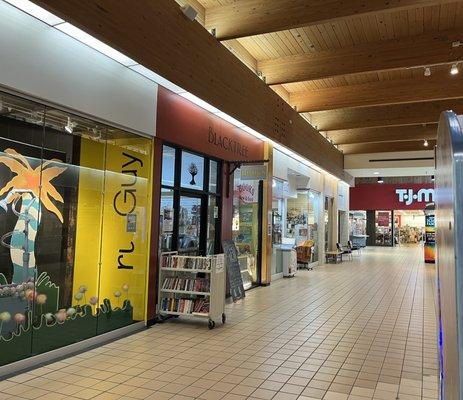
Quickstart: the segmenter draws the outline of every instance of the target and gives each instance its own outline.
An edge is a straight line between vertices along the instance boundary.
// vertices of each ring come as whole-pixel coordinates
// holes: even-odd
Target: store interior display
[[[273,223],[272,236],[273,242],[272,275],[282,274],[279,276],[284,276],[283,253],[292,249],[295,249],[302,244],[310,244],[308,251],[310,263],[318,262],[318,234],[319,228],[320,206],[319,194],[311,190],[292,187],[290,182],[283,181],[279,179],[274,179],[273,188],[273,196],[272,209]],[[295,180],[292,185],[297,184]]]
[[[394,213],[394,242],[396,245],[401,244],[419,244],[424,240],[425,222],[425,216],[423,211],[419,210],[396,210]]]
[[[236,169],[234,176],[233,218],[232,227],[232,238],[237,249],[244,289],[246,290],[255,285],[259,284],[260,274],[258,263],[259,243],[259,233],[261,206],[259,203],[259,181],[251,180],[241,181],[240,176],[240,170]]]
[[[366,228],[367,220],[366,211],[349,211],[349,239],[354,246],[361,247],[366,247],[367,232]]]
[[[392,211],[375,211],[375,244],[381,246],[392,246],[393,235],[392,232]]]
[[[105,125],[10,95],[0,94],[0,103],[10,111],[0,117],[0,352],[0,366],[61,347],[143,320],[146,314],[145,288],[148,259],[148,242],[146,221],[150,220],[151,141]]]

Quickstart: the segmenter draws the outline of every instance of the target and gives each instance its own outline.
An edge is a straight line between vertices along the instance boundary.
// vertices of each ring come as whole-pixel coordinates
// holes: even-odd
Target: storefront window
[[[54,349],[143,320],[145,316],[145,287],[148,259],[148,222],[150,218],[150,186],[152,141],[135,135],[11,96],[0,94],[1,104],[11,110],[0,118],[0,226],[2,239],[0,249],[0,365]]]
[[[240,176],[240,170],[235,170],[234,180],[233,217],[232,228],[232,235],[239,254],[239,259],[244,288],[247,289],[260,283],[260,239],[259,234],[260,230],[262,209],[259,201],[261,189],[260,181],[250,180],[241,181]]]
[[[375,223],[376,231],[375,244],[381,246],[392,246],[393,235],[392,230],[392,220],[391,211],[375,211]]]
[[[204,182],[204,158],[186,151],[182,151],[181,170],[181,186],[184,188],[188,188],[200,190],[203,190]]]
[[[324,212],[325,234],[325,251],[328,251],[334,248],[334,244],[332,243],[333,229],[333,223],[332,219],[333,209],[333,199],[325,196],[324,207]]]
[[[171,147],[167,146],[163,146],[162,169],[162,185],[170,186],[174,186],[175,168],[175,149]]]
[[[162,171],[162,179],[160,215],[161,219],[160,242],[160,252],[175,251],[185,255],[198,255],[215,254],[219,251],[220,236],[220,208],[221,202],[220,189],[221,163],[217,161],[168,145],[163,145],[163,168],[169,168],[168,172]],[[178,171],[172,166],[181,165]],[[167,175],[169,179],[163,179]]]
[[[219,206],[217,201],[217,197],[213,195],[210,195],[209,198],[208,210],[207,227],[207,255],[212,255],[216,253],[217,243],[217,224],[216,222],[219,218]]]
[[[357,247],[365,247],[367,238],[367,216],[366,211],[351,211],[349,214],[349,240],[352,241],[352,244]]]
[[[319,240],[319,235],[318,230],[319,225],[320,205],[319,194],[313,191],[309,191],[309,203],[308,222],[309,240],[313,241],[312,263],[319,260],[319,252],[318,248]]]
[[[174,191],[171,189],[167,189],[161,188],[160,225],[160,248],[161,252],[167,252],[172,250],[172,239],[174,228]]]
[[[180,253],[187,255],[199,255],[199,235],[201,228],[201,198],[197,197],[181,196],[179,205],[180,207],[179,213],[178,236],[178,244],[177,248]]]
[[[215,160],[210,160],[209,181],[209,191],[212,192],[217,193],[219,187],[217,179],[218,179],[218,164]]]
[[[309,235],[308,228],[308,220],[309,206],[308,191],[304,190],[305,191],[299,191],[296,198],[288,198],[287,203],[286,233],[286,237],[293,238],[296,245],[298,245],[307,240]]]

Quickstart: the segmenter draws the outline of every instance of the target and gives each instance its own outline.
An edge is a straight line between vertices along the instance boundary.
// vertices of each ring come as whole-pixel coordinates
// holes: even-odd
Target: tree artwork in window
[[[188,169],[188,171],[192,177],[191,182],[190,180],[190,185],[196,185],[195,178],[195,177],[198,173],[198,168],[196,164],[194,163],[190,163],[190,165]]]

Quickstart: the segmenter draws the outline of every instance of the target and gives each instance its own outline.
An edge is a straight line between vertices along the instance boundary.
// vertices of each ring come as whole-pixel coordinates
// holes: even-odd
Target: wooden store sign
[[[159,87],[158,94],[156,136],[162,139],[185,148],[228,161],[241,160],[263,160],[264,146],[262,141],[241,129],[209,112],[180,96],[162,87]]]

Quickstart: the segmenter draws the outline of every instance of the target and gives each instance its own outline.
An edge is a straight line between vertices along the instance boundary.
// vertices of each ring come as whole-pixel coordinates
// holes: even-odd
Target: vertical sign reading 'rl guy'
[[[245,292],[242,279],[241,274],[238,258],[238,254],[237,250],[233,241],[229,240],[222,241],[222,245],[227,263],[227,274],[229,283],[229,287],[230,293],[234,302],[245,297]]]

